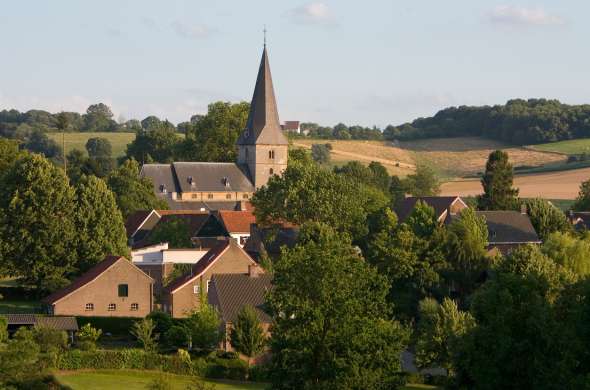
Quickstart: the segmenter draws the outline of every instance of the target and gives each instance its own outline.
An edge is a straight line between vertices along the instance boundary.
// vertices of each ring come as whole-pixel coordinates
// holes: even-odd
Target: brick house
[[[251,225],[256,223],[255,217],[252,211],[235,211],[221,210],[213,214],[219,219],[219,220],[229,237],[234,238],[243,248],[250,235]]]
[[[191,273],[183,276],[173,281],[163,289],[162,298],[162,306],[164,311],[168,312],[175,318],[180,318],[185,317],[193,310],[198,309],[201,299],[208,292],[212,274],[220,274],[247,273],[249,265],[256,265],[256,263],[239,245],[234,239],[229,239],[219,243],[219,244],[204,255],[192,268]]]
[[[52,315],[128,317],[144,317],[152,311],[153,301],[153,279],[146,274],[124,257],[118,256],[108,256],[69,285],[51,294],[42,301],[46,307],[48,313]]]
[[[268,338],[272,320],[265,310],[265,305],[266,295],[271,288],[272,275],[264,274],[259,266],[251,265],[246,274],[217,274],[213,275],[208,298],[209,303],[218,309],[222,322],[222,328],[224,336],[220,347],[226,351],[233,351],[230,340],[231,330],[237,319],[238,315],[245,306],[249,306],[253,307],[261,324],[263,330]]]

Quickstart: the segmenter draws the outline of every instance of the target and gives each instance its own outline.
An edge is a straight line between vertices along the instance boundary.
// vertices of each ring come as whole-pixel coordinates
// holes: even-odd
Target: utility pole
[[[64,169],[66,182],[68,182],[67,169],[66,146],[65,135],[65,131],[68,126],[68,119],[65,113],[66,112],[62,112],[58,114],[57,121],[58,128],[60,128],[62,132],[62,156],[64,165]]]

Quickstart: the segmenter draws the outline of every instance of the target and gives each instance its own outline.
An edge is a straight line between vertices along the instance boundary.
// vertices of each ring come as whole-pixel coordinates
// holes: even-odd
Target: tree
[[[8,339],[7,321],[6,317],[2,316],[0,316],[0,344],[1,344],[5,343]]]
[[[221,342],[222,336],[220,329],[221,320],[217,311],[214,307],[208,304],[203,300],[200,305],[199,310],[194,311],[190,314],[185,323],[188,330],[189,330],[193,347],[205,350],[214,350],[219,344]]]
[[[464,298],[474,290],[477,281],[490,264],[489,260],[486,253],[486,247],[488,243],[488,232],[486,223],[484,218],[477,215],[473,209],[467,208],[460,213],[459,218],[453,220],[448,228],[449,232],[449,238],[448,242],[449,250],[449,260],[452,269],[446,277],[454,282],[457,289],[461,297]]]
[[[88,139],[85,146],[86,149],[90,158],[105,158],[110,159],[112,156],[112,147],[110,142],[108,139],[99,137],[94,137]]]
[[[312,157],[315,162],[319,164],[326,164],[330,162],[331,157],[330,152],[332,148],[330,144],[312,144],[311,151]]]
[[[13,385],[23,380],[30,378],[34,375],[39,373],[39,347],[32,338],[23,339],[18,336],[20,330],[16,333],[14,338],[8,341],[7,345],[0,349],[0,385],[8,386]]]
[[[100,132],[104,132],[115,131],[117,128],[117,123],[113,119],[113,114],[110,108],[106,105],[102,103],[98,103],[89,106],[84,117],[84,131]]]
[[[40,291],[52,291],[66,284],[68,274],[74,270],[76,259],[75,244],[77,240],[75,228],[75,193],[68,183],[63,171],[52,164],[42,156],[32,154],[21,158],[1,177],[0,208],[0,256],[4,268],[12,275],[21,277],[25,285],[37,288]]]
[[[400,361],[399,357],[408,340],[408,332],[398,323],[389,319],[389,309],[385,299],[388,292],[388,282],[376,269],[364,262],[352,246],[348,236],[336,232],[325,224],[310,223],[301,228],[299,242],[294,248],[284,250],[275,265],[274,286],[267,301],[274,323],[271,339],[272,362],[271,379],[273,388],[288,389],[375,389],[396,388],[399,383]]]
[[[511,210],[516,208],[518,204],[518,189],[513,188],[513,169],[508,160],[508,154],[500,150],[496,150],[489,155],[484,175],[481,181],[483,186],[484,194],[478,196],[478,208],[481,210]]]
[[[586,211],[590,210],[590,178],[589,180],[582,182],[580,186],[580,190],[576,201],[572,207],[573,210],[578,211]]]
[[[82,348],[80,349],[93,350],[96,348],[96,344],[98,340],[102,334],[102,330],[94,328],[89,322],[81,327],[77,333],[77,339],[79,346]]]
[[[178,135],[173,125],[168,122],[159,125],[151,124],[148,130],[144,129],[136,132],[136,136],[134,141],[127,145],[126,156],[132,158],[138,161],[145,162],[150,159],[156,162],[165,163],[172,162],[179,146],[181,142],[181,138]]]
[[[291,163],[281,177],[273,176],[265,186],[257,190],[251,201],[255,208],[254,212],[259,223],[271,225],[277,221],[287,221],[299,225],[308,221],[325,223],[342,232],[348,232],[355,239],[364,238],[368,231],[366,221],[367,215],[370,210],[378,210],[388,203],[388,199],[384,194],[369,190],[366,186],[354,182],[344,177],[323,169],[313,164],[307,165]]]
[[[449,375],[453,376],[455,372],[454,363],[458,356],[461,338],[475,326],[475,321],[471,315],[458,309],[457,303],[447,298],[444,299],[442,304],[431,298],[427,298],[420,302],[419,319],[417,326],[416,359],[417,365],[421,368],[441,367],[446,369]]]
[[[577,237],[567,233],[558,232],[554,232],[547,237],[542,247],[542,252],[558,264],[562,265],[571,271],[576,275],[582,278],[590,275],[590,237],[587,235],[583,237]]]
[[[20,157],[25,153],[20,151],[19,150],[19,145],[17,141],[8,139],[0,138],[0,176],[9,169],[10,166]]]
[[[41,131],[37,129],[32,131],[30,135],[26,138],[25,142],[21,144],[21,147],[31,152],[36,153],[42,154],[46,157],[50,159],[60,159],[62,152],[61,147],[53,140],[48,138],[46,134]]]
[[[405,188],[407,192],[414,196],[420,197],[429,196],[436,196],[440,191],[440,184],[433,169],[426,165],[418,164],[415,173],[406,177],[405,182]]]
[[[340,167],[334,167],[334,172],[345,176],[353,181],[365,184],[376,188],[389,195],[389,188],[391,180],[384,166],[377,162],[372,162],[367,166],[357,161],[351,161]]]
[[[157,343],[158,335],[154,334],[155,324],[152,319],[146,318],[142,320],[134,322],[130,331],[133,336],[137,338],[138,341],[142,346],[146,352],[155,352],[157,347]]]
[[[139,165],[134,159],[127,160],[117,169],[112,172],[107,179],[108,186],[115,195],[116,202],[124,218],[136,211],[141,210],[164,209],[168,208],[166,202],[157,198],[154,192],[154,186],[150,179],[140,177],[139,172]]]
[[[524,203],[526,207],[528,215],[534,228],[541,240],[545,240],[551,233],[559,231],[564,232],[571,230],[571,226],[565,214],[551,203],[545,200],[536,198],[538,199],[527,199]]]
[[[103,180],[93,176],[82,176],[76,187],[76,210],[75,215],[77,235],[76,245],[78,262],[77,266],[80,272],[84,272],[99,262],[103,260],[105,256],[110,254],[114,255],[129,256],[129,250],[127,244],[127,237],[123,219],[115,201],[114,195]]]
[[[162,285],[166,286],[175,280],[187,274],[191,273],[193,264],[187,263],[176,263],[170,272],[165,278]]]
[[[170,248],[190,248],[194,246],[191,240],[192,234],[189,229],[189,223],[185,218],[179,217],[166,219],[157,224],[147,238],[147,245],[152,245],[167,242]]]
[[[249,103],[244,102],[233,104],[226,102],[216,102],[209,105],[207,114],[194,123],[192,123],[187,130],[186,137],[180,148],[180,157],[186,161],[203,161],[226,162],[235,162],[237,157],[235,145],[241,133],[245,129],[250,107]]]
[[[390,188],[391,182],[391,178],[386,168],[382,164],[378,162],[373,161],[367,165],[372,174],[372,184],[377,188],[381,190],[386,193],[388,193]]]
[[[231,343],[235,350],[247,356],[249,360],[254,357],[262,351],[266,341],[264,333],[257,314],[254,308],[250,306],[245,306],[238,314],[236,322],[234,325],[230,335]]]
[[[419,238],[423,238],[431,236],[437,227],[438,223],[434,208],[429,205],[425,202],[418,200],[405,222]]]

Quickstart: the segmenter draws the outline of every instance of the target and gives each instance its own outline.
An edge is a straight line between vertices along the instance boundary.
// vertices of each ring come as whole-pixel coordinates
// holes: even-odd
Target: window
[[[108,311],[115,311],[116,309],[116,304],[114,303],[110,303],[108,306]]]
[[[119,284],[118,287],[118,296],[121,297],[128,297],[128,285],[126,284]]]
[[[88,311],[92,311],[94,310],[94,306],[93,303],[87,303],[85,306],[85,310]]]
[[[213,194],[208,194],[208,199],[213,199]]]
[[[193,194],[191,195],[192,199],[197,199],[198,198],[198,194]]]
[[[209,289],[211,280],[207,280],[206,285],[206,291],[209,292]]]
[[[273,168],[270,168],[269,173],[271,175],[275,174],[274,173],[274,172]]]
[[[275,154],[274,150],[270,150],[269,153],[269,159],[273,159],[275,158]]]
[[[250,196],[246,193],[245,193],[242,195],[243,199],[248,199],[249,197]]]
[[[136,311],[140,308],[139,307],[138,303],[132,303],[131,306],[131,311]]]
[[[194,284],[193,289],[194,294],[199,294],[200,292],[200,285],[195,285]]]
[[[226,194],[226,199],[231,199],[232,197],[232,195],[230,194]]]

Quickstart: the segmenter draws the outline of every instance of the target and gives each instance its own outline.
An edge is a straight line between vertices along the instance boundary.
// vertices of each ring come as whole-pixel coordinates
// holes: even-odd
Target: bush
[[[164,336],[164,340],[166,344],[172,347],[178,348],[187,346],[189,341],[190,334],[187,328],[181,325],[174,325],[168,329]]]
[[[270,366],[266,364],[260,364],[249,367],[249,373],[248,377],[250,381],[257,382],[270,382]]]
[[[238,359],[229,360],[216,358],[209,362],[206,376],[210,378],[219,379],[246,380],[248,372],[248,365],[245,361]]]
[[[92,350],[96,348],[96,343],[100,337],[102,333],[102,331],[93,327],[90,323],[88,323],[82,326],[77,334],[77,338],[78,340],[77,344],[80,349],[85,350]]]
[[[169,377],[170,376],[168,376],[164,374],[160,374],[155,378],[147,385],[147,389],[152,390],[172,390],[173,388],[172,383]]]
[[[124,317],[77,317],[78,326],[81,328],[86,324],[91,324],[92,327],[102,330],[103,334],[109,333],[112,335],[130,337],[129,332],[134,322],[138,318]]]

